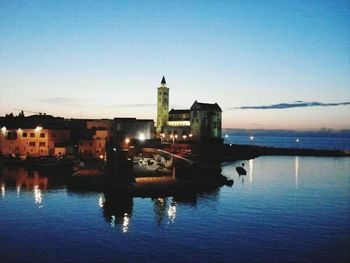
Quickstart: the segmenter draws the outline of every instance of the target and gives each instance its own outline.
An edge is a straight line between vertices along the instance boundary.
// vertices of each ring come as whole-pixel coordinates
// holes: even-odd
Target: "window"
[[[40,138],[45,138],[45,133],[40,133]]]
[[[22,137],[26,138],[28,134],[26,133],[28,132],[23,132]]]
[[[39,146],[45,146],[45,142],[39,142]]]
[[[33,138],[35,137],[35,134],[34,133],[30,133],[30,137]]]
[[[29,146],[34,147],[35,146],[35,142],[29,142]]]
[[[10,140],[16,140],[17,138],[17,132],[8,132],[7,135],[7,139]]]

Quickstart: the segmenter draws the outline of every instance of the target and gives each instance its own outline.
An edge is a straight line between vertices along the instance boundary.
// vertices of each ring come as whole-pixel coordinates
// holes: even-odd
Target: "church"
[[[195,101],[189,109],[171,109],[169,112],[169,91],[164,75],[157,92],[157,115],[156,132],[157,136],[165,140],[182,141],[191,140],[200,142],[210,140],[221,139],[222,113],[220,106],[216,103],[203,103]]]

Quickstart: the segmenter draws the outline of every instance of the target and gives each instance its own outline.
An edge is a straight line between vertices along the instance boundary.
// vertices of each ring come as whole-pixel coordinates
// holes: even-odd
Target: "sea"
[[[188,262],[350,262],[350,157],[338,157],[264,156],[253,159],[221,164],[223,175],[235,181],[232,186],[225,186],[206,192],[195,193],[183,196],[162,196],[151,198],[116,196],[101,192],[72,190],[68,185],[68,175],[48,171],[44,172],[29,170],[22,168],[0,168],[0,262]],[[248,174],[240,177],[234,168],[244,162]],[[300,136],[300,142],[307,138]]]
[[[258,145],[265,146],[287,148],[323,149],[330,150],[350,150],[350,130],[336,131],[329,130],[313,131],[298,131],[276,130],[255,130],[233,129],[223,129],[223,138],[225,143],[230,144]]]

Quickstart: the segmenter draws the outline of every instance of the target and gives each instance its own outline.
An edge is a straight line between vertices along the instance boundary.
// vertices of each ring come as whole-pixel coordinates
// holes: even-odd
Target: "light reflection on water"
[[[1,213],[0,222],[0,254],[5,251],[7,256],[4,261],[20,261],[24,258],[30,262],[44,262],[51,261],[49,255],[55,255],[57,262],[68,261],[80,262],[85,261],[142,261],[149,258],[156,262],[234,262],[272,262],[300,261],[309,262],[321,261],[336,262],[346,262],[350,257],[348,252],[350,231],[349,226],[350,162],[348,158],[276,157],[264,157],[246,161],[247,175],[240,177],[234,169],[240,162],[223,167],[222,174],[235,181],[233,188],[223,187],[212,192],[190,195],[153,198],[136,198],[108,193],[76,192],[66,188],[64,182],[37,172],[30,172],[19,169],[2,171],[0,178],[1,190],[0,209]],[[35,240],[47,240],[43,245]],[[47,239],[54,234],[55,240]],[[101,249],[105,252],[101,257]]]
[[[295,156],[295,187],[296,191],[298,188],[298,184],[299,170],[299,157],[297,156]]]

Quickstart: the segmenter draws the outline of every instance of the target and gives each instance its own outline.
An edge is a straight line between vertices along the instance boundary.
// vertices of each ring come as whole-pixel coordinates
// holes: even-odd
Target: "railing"
[[[188,159],[178,155],[159,149],[149,148],[144,148],[145,151],[151,153],[159,153],[159,154],[167,156],[173,158],[174,160],[178,160],[184,162],[189,166],[193,165],[194,162]]]

